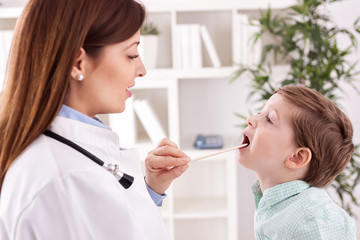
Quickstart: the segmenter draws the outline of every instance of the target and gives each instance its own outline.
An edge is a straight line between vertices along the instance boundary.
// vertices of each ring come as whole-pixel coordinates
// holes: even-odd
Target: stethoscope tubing
[[[124,173],[119,170],[117,165],[111,164],[107,164],[103,161],[85,149],[66,138],[49,130],[44,130],[43,134],[56,140],[72,148],[81,153],[90,159],[94,162],[103,167],[109,171],[117,178],[119,182],[125,189],[129,188],[132,184],[134,180],[134,177]]]

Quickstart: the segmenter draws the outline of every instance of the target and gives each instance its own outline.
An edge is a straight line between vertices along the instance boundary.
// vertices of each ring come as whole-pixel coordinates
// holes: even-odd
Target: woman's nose
[[[139,60],[139,64],[137,74],[138,77],[142,77],[146,75],[146,69],[141,59],[140,58],[139,56],[140,62]]]

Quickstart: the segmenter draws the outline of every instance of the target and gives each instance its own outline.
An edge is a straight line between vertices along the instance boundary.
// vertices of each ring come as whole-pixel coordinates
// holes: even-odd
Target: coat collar
[[[72,141],[81,145],[84,144],[88,144],[102,148],[110,148],[119,149],[119,140],[118,135],[114,132],[112,130],[96,126],[79,121],[64,117],[57,116],[48,129],[62,136],[71,140]]]

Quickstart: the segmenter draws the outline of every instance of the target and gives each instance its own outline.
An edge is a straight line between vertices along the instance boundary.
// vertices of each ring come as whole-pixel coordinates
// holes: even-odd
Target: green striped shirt
[[[262,194],[258,180],[253,186],[252,189],[255,199],[256,208],[255,217],[255,235],[257,240],[268,239],[281,239],[288,240],[297,239],[308,240],[313,239],[356,240],[356,230],[354,220],[340,207],[332,200],[324,189],[309,186],[309,184],[303,181],[297,180],[275,186],[266,190]]]

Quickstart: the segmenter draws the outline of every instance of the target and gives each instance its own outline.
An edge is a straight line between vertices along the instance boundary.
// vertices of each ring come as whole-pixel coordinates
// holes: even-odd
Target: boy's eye
[[[272,122],[268,115],[267,114],[266,119],[267,122],[272,124]]]

